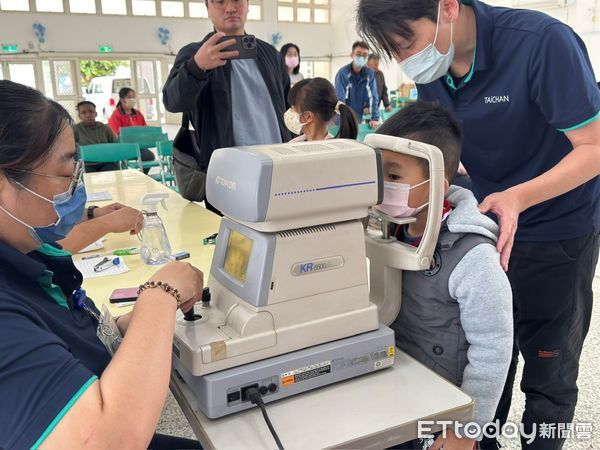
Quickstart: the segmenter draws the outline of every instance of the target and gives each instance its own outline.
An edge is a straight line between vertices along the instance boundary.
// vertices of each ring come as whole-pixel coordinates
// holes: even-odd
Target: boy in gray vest
[[[450,113],[436,104],[417,102],[406,107],[389,119],[378,129],[376,133],[414,140],[436,146],[442,151],[445,163],[446,197],[438,243],[430,269],[421,272],[403,271],[401,311],[392,325],[398,347],[460,388],[473,398],[475,406],[474,421],[481,427],[492,420],[504,385],[510,363],[513,339],[512,298],[510,285],[501,267],[495,245],[498,233],[497,223],[479,212],[477,202],[471,191],[450,184],[458,169],[462,140],[461,127]],[[427,160],[383,149],[384,203],[376,208],[393,217],[416,217],[416,222],[401,226],[393,225],[391,232],[398,240],[417,246],[425,230],[430,185]],[[439,435],[431,448],[449,450],[474,448],[474,441],[466,437],[463,429],[448,429],[446,435]],[[401,448],[428,448],[433,440],[405,443]]]

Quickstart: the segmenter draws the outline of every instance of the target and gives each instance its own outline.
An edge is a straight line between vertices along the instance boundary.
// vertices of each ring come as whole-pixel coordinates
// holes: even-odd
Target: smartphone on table
[[[132,288],[123,288],[114,290],[110,296],[109,300],[111,304],[119,303],[136,301],[138,296],[138,287]]]

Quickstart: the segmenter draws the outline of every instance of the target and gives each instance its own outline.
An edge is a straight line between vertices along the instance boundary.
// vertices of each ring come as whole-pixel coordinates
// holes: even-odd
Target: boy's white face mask
[[[408,205],[410,190],[416,188],[429,182],[431,180],[426,180],[413,186],[404,183],[384,182],[384,196],[383,203],[374,207],[377,210],[389,216],[397,218],[404,218],[413,217],[425,208],[430,203],[426,203],[420,207],[414,208]]]

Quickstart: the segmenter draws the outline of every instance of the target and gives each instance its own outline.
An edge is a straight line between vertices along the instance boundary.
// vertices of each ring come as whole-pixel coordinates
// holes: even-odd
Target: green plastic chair
[[[358,125],[360,126],[359,127],[357,139],[360,142],[364,142],[364,140],[368,134],[371,134],[375,132],[375,129],[371,129],[369,125],[370,124],[362,123]]]
[[[339,130],[339,126],[335,125],[333,125],[328,128],[328,132],[332,135],[335,136],[338,134]]]
[[[161,127],[146,126],[144,127],[125,127],[120,129],[120,142],[125,143],[138,143],[141,149],[146,149],[155,148],[158,141],[163,141],[168,140],[168,135],[164,133]],[[160,167],[160,162],[156,161],[147,161],[142,163],[142,167],[145,169],[149,169],[155,167]],[[138,169],[137,163],[131,162],[129,167]]]
[[[134,127],[124,127],[120,129],[120,142],[125,143],[137,143],[140,145],[140,149],[148,149],[156,147],[156,141],[168,140],[168,136],[165,140],[163,137],[166,136],[161,127],[151,126],[136,126]]]
[[[81,155],[84,162],[91,163],[100,163],[119,162],[119,167],[123,169],[122,161],[133,160],[137,160],[138,168],[141,167],[141,157],[139,144],[135,143],[105,143],[101,144],[85,145],[80,147]]]
[[[175,179],[172,166],[173,146],[173,141],[167,140],[169,141],[160,141],[156,143],[156,145],[158,156],[158,160],[160,167],[160,175],[151,175],[155,180],[160,181],[165,185],[172,187],[175,183]]]
[[[402,108],[392,108],[392,111],[389,112],[384,109],[381,110],[380,115],[381,116],[383,121],[387,120],[388,119],[400,110]]]

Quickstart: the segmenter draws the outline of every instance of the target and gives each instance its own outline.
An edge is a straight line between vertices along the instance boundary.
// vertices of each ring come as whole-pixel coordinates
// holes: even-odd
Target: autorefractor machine
[[[390,238],[386,234],[365,237],[363,222],[371,206],[382,202],[383,180],[380,148],[396,148],[408,154],[428,158],[432,174],[441,171],[442,177],[432,176],[431,211],[441,210],[443,169],[441,154],[436,148],[409,141],[383,137],[367,145],[351,140],[336,140],[220,149],[213,152],[207,175],[207,199],[224,214],[207,283],[210,292],[192,318],[178,317],[174,340],[174,367],[195,395],[199,407],[208,418],[216,418],[253,407],[245,391],[257,387],[265,403],[392,366],[395,352],[393,331],[383,324],[392,323],[400,307],[401,269],[422,270],[428,268],[439,230],[439,213],[430,217],[423,241],[417,250]],[[367,251],[371,267],[371,299],[369,295]],[[384,230],[393,218],[383,216]]]

